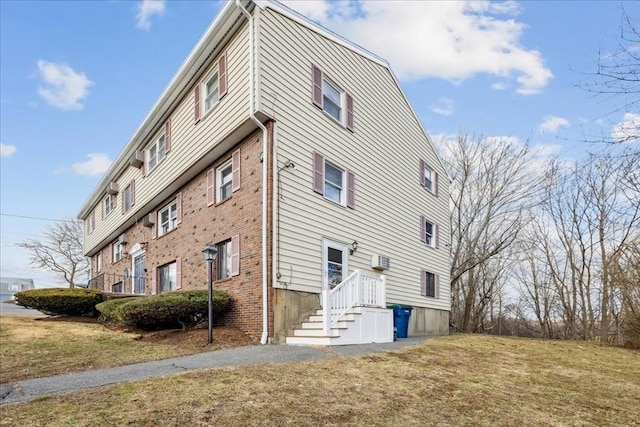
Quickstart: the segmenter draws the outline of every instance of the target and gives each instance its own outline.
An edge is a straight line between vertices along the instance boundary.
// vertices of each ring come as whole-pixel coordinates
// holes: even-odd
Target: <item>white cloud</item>
[[[38,94],[50,105],[65,110],[80,110],[85,106],[81,103],[88,95],[88,88],[94,84],[84,73],[78,73],[66,64],[50,62],[42,60],[39,60],[37,64],[39,72],[39,76],[42,80],[42,84],[38,88]]]
[[[141,29],[148,30],[151,28],[150,18],[154,15],[160,15],[164,14],[165,10],[165,0],[142,0],[137,7],[137,16],[136,14],[137,22],[136,27]]]
[[[553,133],[557,132],[561,128],[567,128],[571,126],[568,120],[562,117],[549,115],[545,117],[544,121],[539,125],[539,131],[542,133]]]
[[[80,175],[89,176],[93,176],[102,175],[108,169],[112,162],[106,154],[100,153],[91,153],[86,156],[90,159],[84,162],[73,163],[71,168],[76,174]]]
[[[389,61],[400,78],[410,80],[436,76],[456,83],[480,73],[485,73],[498,77],[502,82],[506,79],[515,80],[518,85],[517,92],[526,95],[540,92],[554,75],[545,65],[540,52],[522,47],[521,40],[526,25],[513,19],[520,7],[513,1],[498,3],[483,1],[454,2],[412,1],[405,2],[348,0],[334,2],[317,0],[312,2],[287,0],[287,5],[332,30],[380,55]]]
[[[439,98],[437,104],[432,106],[431,109],[434,113],[447,116],[451,115],[454,111],[454,100],[447,98]]]
[[[9,157],[14,154],[17,150],[16,146],[0,143],[0,157]]]
[[[611,136],[615,142],[632,142],[640,139],[640,114],[629,113],[625,113],[621,122],[614,125],[611,132]]]

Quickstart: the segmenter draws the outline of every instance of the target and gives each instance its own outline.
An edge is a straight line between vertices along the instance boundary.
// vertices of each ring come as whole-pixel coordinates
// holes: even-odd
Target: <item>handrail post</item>
[[[329,290],[324,288],[322,292],[323,304],[323,333],[328,336],[329,332],[329,328],[331,315],[331,308],[329,305]]]
[[[381,305],[382,309],[386,307],[386,277],[383,275],[380,276],[381,284],[381,294],[379,298]]]
[[[360,270],[356,269],[355,272],[355,286],[356,290],[355,301],[355,305],[361,305],[362,301],[361,302],[362,297],[361,284],[361,275]]]

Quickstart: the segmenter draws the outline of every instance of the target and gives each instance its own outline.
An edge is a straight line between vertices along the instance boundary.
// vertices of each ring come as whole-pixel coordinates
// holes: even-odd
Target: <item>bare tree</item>
[[[622,112],[635,115],[640,109],[640,51],[638,47],[640,43],[640,22],[636,13],[628,13],[623,8],[620,29],[620,36],[617,49],[612,52],[599,52],[596,64],[596,70],[590,74],[592,78],[587,82],[579,85],[598,96],[616,99],[618,106],[615,112]],[[640,140],[640,126],[637,120],[630,120],[623,125],[619,125],[611,135],[603,135],[599,140],[610,143],[621,143]],[[629,3],[629,7],[638,8],[637,4]]]
[[[83,226],[80,221],[69,219],[64,219],[44,228],[43,239],[29,239],[16,245],[30,252],[30,261],[32,265],[61,275],[71,288],[75,287],[78,278],[87,275],[89,268],[89,262],[83,253]]]
[[[508,139],[473,137],[461,132],[454,141],[448,141],[442,144],[443,159],[452,179],[451,194],[453,207],[451,217],[452,242],[451,255],[452,316],[460,330],[473,331],[477,329],[500,288],[495,281],[501,278],[500,270],[502,262],[497,261],[513,243],[529,219],[527,210],[536,188],[536,177],[527,166],[532,154],[528,146]]]

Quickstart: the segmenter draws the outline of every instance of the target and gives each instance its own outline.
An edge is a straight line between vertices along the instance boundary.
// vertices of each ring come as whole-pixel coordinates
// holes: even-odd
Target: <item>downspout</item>
[[[267,219],[268,211],[267,200],[268,194],[267,190],[268,170],[268,133],[266,128],[260,120],[254,115],[254,23],[251,15],[242,5],[240,0],[236,0],[235,4],[238,8],[248,20],[249,28],[249,116],[257,125],[262,130],[263,142],[262,189],[262,280],[263,294],[262,298],[263,306],[263,330],[261,340],[261,344],[267,344],[268,338],[268,275],[267,230]]]

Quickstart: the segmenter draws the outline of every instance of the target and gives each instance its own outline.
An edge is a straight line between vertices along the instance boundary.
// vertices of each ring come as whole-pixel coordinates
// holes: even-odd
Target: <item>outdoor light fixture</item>
[[[358,247],[358,243],[357,241],[353,241],[351,245],[350,254],[351,255],[352,255],[357,251]]]
[[[213,270],[213,262],[216,258],[218,250],[213,244],[208,244],[202,252],[207,263],[207,271],[208,293],[208,344],[213,344],[213,332],[212,334],[213,326],[213,280],[212,276]]]

